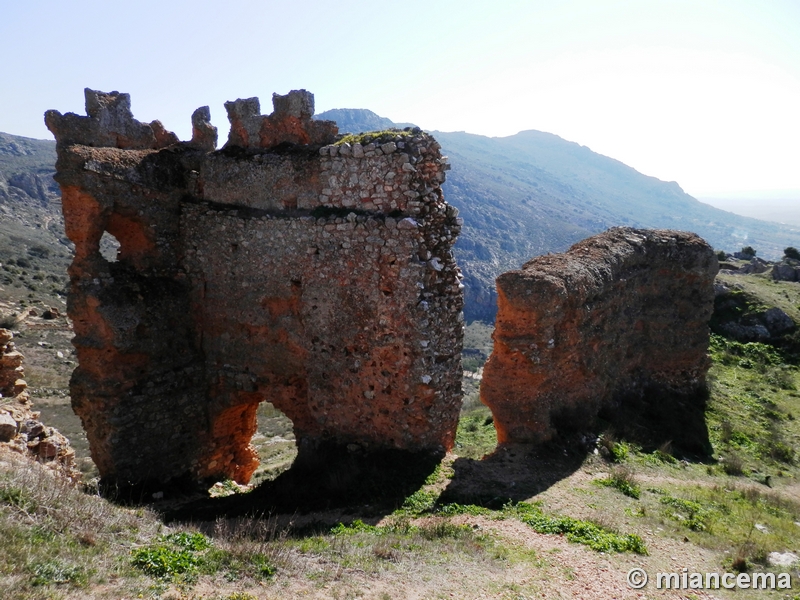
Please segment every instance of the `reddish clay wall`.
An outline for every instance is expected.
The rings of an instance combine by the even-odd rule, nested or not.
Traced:
[[[255,430],[257,403],[270,400],[293,421],[301,458],[328,443],[368,451],[386,449],[441,452],[452,446],[461,398],[462,288],[451,250],[461,226],[456,211],[445,203],[440,187],[448,166],[435,139],[417,130],[394,131],[353,143],[340,142],[334,123],[313,121],[313,96],[304,90],[273,98],[275,113],[262,117],[257,98],[226,103],[232,127],[227,145],[216,152],[216,135],[207,106],[193,113],[193,141],[181,142],[157,122],[145,125],[133,119],[127,94],[86,91],[87,117],[48,111],[45,121],[58,141],[57,181],[61,184],[67,234],[76,245],[68,307],[75,329],[79,365],[71,381],[72,404],[87,430],[94,459],[104,479],[128,482],[231,478],[246,483],[258,463],[249,441]],[[99,240],[106,230],[121,242],[117,262],[108,262],[99,254]]]
[[[561,426],[579,429],[590,426],[599,411],[626,396],[641,394],[646,389],[685,394],[703,388],[707,370],[708,324],[713,308],[713,281],[718,269],[717,257],[707,243],[694,234],[676,231],[615,228],[575,244],[567,253],[541,256],[529,261],[519,270],[505,273],[497,278],[498,308],[493,351],[484,369],[480,398],[493,412],[499,442],[543,442],[553,437]]]

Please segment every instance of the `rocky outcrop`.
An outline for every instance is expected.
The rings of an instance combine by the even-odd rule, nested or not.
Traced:
[[[67,438],[51,427],[45,426],[39,419],[39,413],[33,411],[26,383],[24,379],[23,356],[15,347],[12,333],[8,330],[0,328],[0,448],[6,448],[24,455],[43,463],[75,480],[81,477],[74,464],[75,454]]]
[[[386,450],[442,452],[453,444],[461,397],[462,300],[460,278],[451,250],[462,223],[440,190],[448,164],[435,139],[415,129],[339,141],[333,123],[312,120],[314,96],[302,90],[273,98],[274,114],[262,117],[257,98],[226,103],[232,131],[223,151],[213,151],[217,135],[206,106],[192,114],[193,140],[179,143],[154,122],[148,125],[132,119],[128,95],[87,90],[87,117],[48,111],[45,121],[58,141],[57,179],[62,189],[67,236],[76,244],[67,310],[75,328],[78,365],[70,382],[73,405],[87,432],[93,458],[104,480],[118,483],[229,478],[245,483],[258,465],[251,443],[259,402],[270,401],[293,421],[300,460],[323,460],[331,447],[358,453]],[[117,261],[108,263],[99,252],[99,241],[106,231],[120,242]]]
[[[800,261],[788,258],[784,258],[783,260],[774,264],[770,272],[772,278],[776,281],[788,281],[793,282],[800,281]]]
[[[494,350],[485,367],[481,388],[481,400],[492,410],[499,442],[542,442],[551,438],[561,429],[589,427],[600,411],[625,398],[656,390],[682,393],[703,388],[709,363],[707,348],[709,336],[708,323],[713,307],[713,282],[719,266],[713,250],[697,235],[675,231],[616,228],[573,245],[567,253],[541,256],[525,264],[521,270],[504,273],[497,280],[499,308],[494,336]]]
[[[715,302],[714,313],[710,323],[713,332],[740,342],[781,343],[787,335],[796,330],[796,325],[790,316],[777,306],[765,307],[762,303],[745,292],[739,284],[729,286],[722,282],[715,284]]]

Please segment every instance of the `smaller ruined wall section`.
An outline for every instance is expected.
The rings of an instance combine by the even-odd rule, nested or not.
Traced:
[[[462,302],[460,278],[451,250],[461,225],[456,210],[445,203],[440,186],[448,165],[434,139],[418,130],[388,133],[363,144],[337,141],[335,124],[313,121],[313,96],[303,91],[273,97],[274,114],[263,116],[256,98],[226,103],[232,132],[223,150],[215,151],[216,133],[206,106],[192,114],[193,140],[181,142],[157,123],[141,124],[132,117],[128,95],[87,91],[87,117],[48,111],[45,121],[58,140],[57,180],[62,187],[67,234],[76,245],[67,310],[75,325],[78,362],[71,384],[73,407],[86,428],[94,460],[105,480],[124,482],[225,478],[247,481],[258,464],[249,442],[255,427],[258,402],[271,401],[293,420],[302,457],[330,444],[361,452],[391,448],[413,451],[443,451],[453,444],[460,401]],[[99,253],[99,240],[105,231],[121,242],[117,261],[108,262]]]
[[[497,278],[498,304],[494,351],[485,367],[480,398],[493,412],[499,442],[543,442],[553,437],[559,429],[589,427],[599,411],[627,395],[642,393],[645,388],[684,393],[704,388],[707,369],[708,323],[713,307],[713,280],[719,267],[712,249],[697,235],[676,231],[615,228],[576,244],[566,253],[537,257],[518,270],[506,273]]]

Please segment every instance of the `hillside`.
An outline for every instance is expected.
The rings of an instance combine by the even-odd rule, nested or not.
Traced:
[[[38,140],[0,133],[0,317],[18,309],[17,303],[27,304],[44,303],[61,305],[67,280],[66,271],[72,252],[72,245],[65,235],[61,211],[60,192],[53,178],[56,155],[54,141]]]
[[[461,132],[433,132],[450,159],[453,167],[443,188],[448,201],[459,208],[465,226],[456,246],[457,259],[465,276],[467,321],[494,319],[494,278],[505,270],[517,268],[532,257],[548,252],[560,252],[581,239],[616,225],[692,230],[717,248],[733,252],[746,244],[755,247],[765,258],[778,258],[785,247],[800,244],[800,228],[743,217],[703,204],[682,191],[676,182],[665,182],[642,174],[618,161],[598,154],[585,147],[549,133],[526,131],[504,138],[493,138]],[[375,114],[365,110],[363,122],[358,120],[358,111],[350,109],[340,127],[342,131],[364,131],[375,127]],[[316,116],[321,119],[336,119],[340,116],[335,110]],[[380,127],[388,127],[387,120],[381,120]]]
[[[791,338],[748,344],[715,334],[712,339],[706,426],[714,454],[703,463],[683,456],[668,443],[651,453],[606,431],[591,431],[587,442],[567,437],[544,449],[510,445],[495,452],[496,432],[488,408],[465,404],[453,450],[439,465],[433,465],[425,482],[404,496],[321,510],[270,513],[269,518],[208,518],[197,512],[190,520],[165,522],[163,514],[182,510],[184,498],[167,495],[152,508],[122,507],[99,497],[90,483],[84,491],[43,473],[38,463],[26,464],[19,454],[0,453],[0,597],[12,599],[51,598],[188,598],[226,600],[297,598],[608,598],[677,598],[675,591],[655,589],[655,572],[791,572],[796,587],[796,566],[776,564],[800,555],[800,514],[797,454],[800,441],[800,376]],[[768,276],[727,272],[717,282],[730,288],[717,307],[734,298],[740,311],[718,311],[716,317],[746,319],[777,305],[794,319],[800,318],[800,286],[795,282],[772,282]],[[287,419],[272,415],[254,438],[263,464],[255,483],[272,480],[291,464],[293,442],[286,438]],[[21,324],[20,348],[26,353],[26,377],[36,381],[55,361],[54,353],[33,354],[39,340],[56,343],[54,330],[44,330],[38,317]],[[214,484],[209,494],[229,497],[204,503],[230,507],[261,498],[259,491],[227,481]],[[686,598],[790,598],[783,590],[693,590]],[[466,328],[471,357],[489,350],[481,323]],[[652,580],[645,590],[629,589],[624,575],[634,567],[646,569]],[[62,416],[33,395],[47,423],[64,431]],[[481,359],[464,364],[479,378]],[[85,446],[75,447],[86,462]]]

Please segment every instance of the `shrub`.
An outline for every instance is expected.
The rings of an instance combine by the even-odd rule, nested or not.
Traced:
[[[750,255],[754,257],[756,256],[757,252],[752,246],[746,246],[741,249],[741,254],[748,255]]]
[[[629,455],[629,448],[627,444],[623,442],[618,442],[612,433],[607,433],[600,436],[597,443],[600,448],[601,453],[605,458],[618,463],[624,461]]]
[[[614,488],[625,495],[635,499],[640,499],[641,491],[637,481],[633,470],[624,466],[617,466],[612,469],[609,477],[597,480],[598,484]]]
[[[723,261],[727,259],[727,253],[724,251],[719,250],[716,254],[719,261]]]
[[[0,315],[0,328],[9,329],[14,329],[20,321],[20,317],[16,313],[12,313],[7,315]]]
[[[742,476],[744,473],[744,462],[741,456],[735,453],[729,453],[725,458],[723,464],[723,469],[726,474],[733,476]]]
[[[784,249],[784,257],[791,259],[800,260],[800,251],[793,247],[788,247]]]
[[[34,586],[71,584],[81,585],[86,583],[86,575],[83,569],[79,566],[66,564],[54,559],[34,563],[28,566],[28,569],[33,576],[32,583]]]

